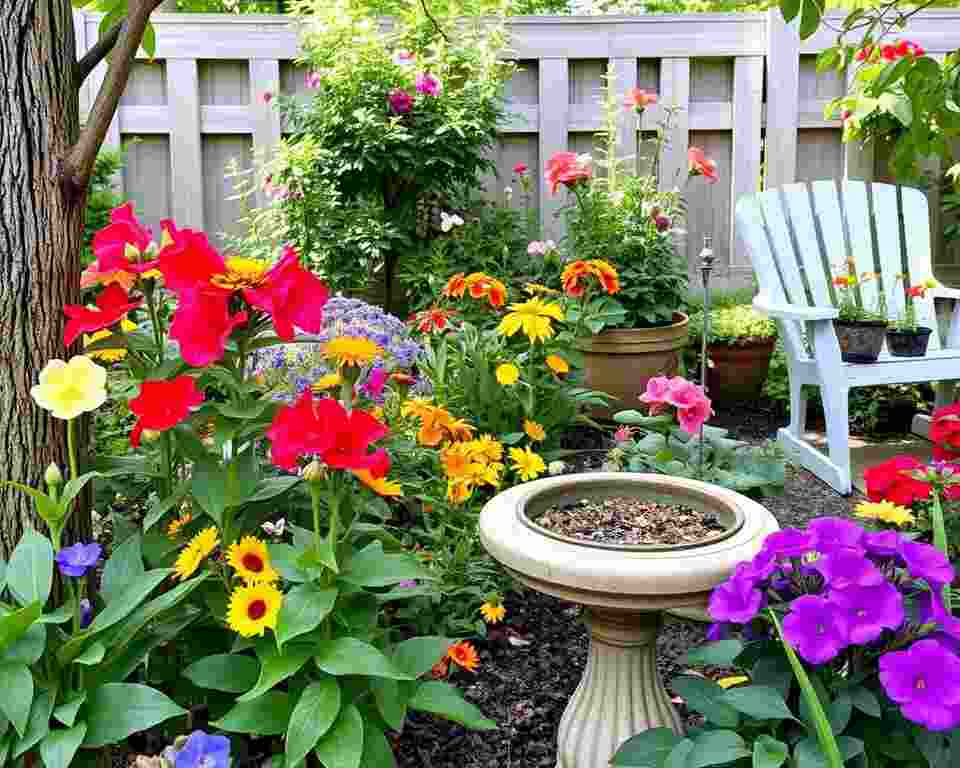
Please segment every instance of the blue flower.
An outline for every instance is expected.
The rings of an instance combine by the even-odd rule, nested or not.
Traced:
[[[80,625],[81,629],[85,629],[91,623],[93,610],[90,600],[84,597],[80,602]]]
[[[198,729],[191,734],[182,748],[176,752],[175,763],[175,768],[228,768],[230,757],[230,742],[227,737],[220,735],[209,735]]]
[[[60,571],[64,576],[81,577],[85,575],[88,570],[96,565],[102,555],[102,549],[100,545],[94,542],[89,544],[78,543],[60,550],[55,558]]]

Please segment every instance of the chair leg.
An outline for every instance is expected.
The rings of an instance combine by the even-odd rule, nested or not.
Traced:
[[[803,393],[801,384],[797,382],[795,377],[790,377],[789,385],[790,389],[790,422],[787,429],[798,439],[802,439],[806,428],[807,405],[807,401]]]
[[[849,412],[848,408],[849,394],[848,388],[834,384],[821,388],[824,405],[828,447],[831,462],[843,473],[842,477],[844,488],[837,489],[842,493],[851,493],[851,485],[849,427]]]

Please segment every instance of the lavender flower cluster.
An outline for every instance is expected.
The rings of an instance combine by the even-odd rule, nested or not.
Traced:
[[[737,625],[748,625],[769,604],[789,610],[783,620],[784,637],[803,659],[814,665],[831,663],[857,647],[878,658],[879,679],[888,697],[898,705],[904,717],[935,732],[960,726],[960,620],[952,616],[943,599],[944,588],[954,581],[954,569],[943,552],[926,544],[914,542],[894,531],[868,531],[843,518],[823,517],[811,521],[806,530],[787,529],[771,534],[752,561],[740,563],[731,577],[712,592],[708,612],[716,622],[707,634],[710,639],[722,639]]]

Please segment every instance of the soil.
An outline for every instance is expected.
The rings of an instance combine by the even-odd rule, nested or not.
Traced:
[[[679,545],[694,544],[725,530],[714,513],[703,512],[686,505],[648,502],[636,497],[627,496],[601,499],[587,499],[547,509],[536,521],[539,525],[557,534],[597,543],[629,545]]]

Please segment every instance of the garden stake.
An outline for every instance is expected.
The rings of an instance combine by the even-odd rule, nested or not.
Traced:
[[[700,254],[701,264],[700,268],[704,291],[703,316],[703,327],[701,345],[701,369],[700,374],[702,391],[707,392],[707,382],[706,378],[708,365],[707,350],[707,341],[709,333],[711,304],[710,283],[710,276],[715,258],[712,246],[712,235],[703,235],[703,248]],[[699,457],[698,478],[703,479],[703,453],[704,425],[701,424],[699,432]]]

